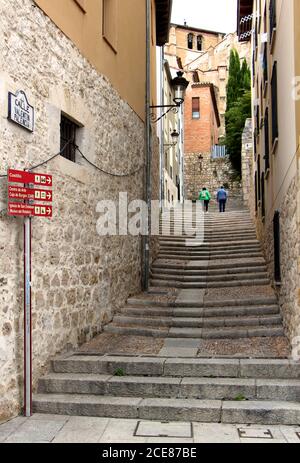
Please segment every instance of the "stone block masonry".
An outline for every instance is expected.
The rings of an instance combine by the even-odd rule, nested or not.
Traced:
[[[211,153],[198,153],[185,153],[185,178],[186,198],[190,200],[197,199],[199,195],[199,191],[204,187],[208,188],[213,195],[222,184],[228,187],[231,193],[239,193],[239,189],[240,187],[238,183],[232,180],[232,175],[233,173],[230,162],[227,158],[213,159],[212,160]],[[201,154],[203,158],[202,165],[202,169],[199,159],[200,154]]]
[[[298,203],[297,196],[298,180],[296,176],[291,183],[289,188],[278,209],[280,212],[280,248],[281,270],[281,285],[275,288],[278,296],[284,324],[285,332],[291,343],[295,337],[300,336],[300,309],[299,290],[300,286],[299,275],[299,267],[298,263],[299,259],[299,225],[297,221],[297,213]],[[271,278],[274,283],[274,246],[273,225],[272,216],[266,218],[265,225],[258,215],[257,226],[258,236],[262,241],[268,267]]]
[[[253,162],[253,142],[252,123],[252,119],[247,119],[245,124],[245,128],[243,132],[242,141],[241,166],[242,164],[242,185],[243,199],[245,206],[249,208],[250,212],[252,218],[255,219],[255,189],[253,179],[254,175],[253,174],[254,169]]]
[[[97,202],[102,199],[118,201],[119,192],[128,192],[128,200],[144,198],[144,124],[103,75],[99,75],[67,37],[29,0],[2,0],[0,8],[0,149],[1,156],[0,173],[5,173],[8,167],[22,169],[38,164],[60,150],[60,119],[62,111],[80,124],[77,142],[85,156],[100,167],[111,172],[126,173],[142,167],[134,176],[118,178],[103,174],[86,163],[79,155],[74,164],[60,156],[42,167],[38,171],[52,173],[54,181],[54,215],[52,220],[34,218],[32,226],[32,262],[33,382],[35,387],[37,378],[48,369],[50,360],[56,353],[75,348],[101,331],[104,324],[111,320],[114,310],[122,305],[127,298],[140,290],[141,274],[141,238],[127,236],[99,237],[96,232],[96,223],[99,216],[96,212]],[[8,218],[5,210],[7,198],[7,179],[0,179],[0,186],[0,381],[0,421],[18,413],[22,404],[23,382],[23,222],[20,218]],[[35,129],[32,134],[7,120],[7,98],[9,90],[14,93],[19,89],[24,90],[35,109]],[[155,143],[154,163],[155,169],[158,149]],[[154,195],[159,190],[154,180]]]

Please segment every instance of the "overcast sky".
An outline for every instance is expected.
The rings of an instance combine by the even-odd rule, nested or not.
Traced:
[[[178,24],[184,24],[184,20],[186,20],[188,25],[192,27],[200,28],[228,33],[236,31],[237,0],[173,0],[173,5],[172,22]]]

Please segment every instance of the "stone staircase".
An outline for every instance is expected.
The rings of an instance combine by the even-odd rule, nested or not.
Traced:
[[[262,424],[300,424],[300,365],[286,360],[193,359],[173,359],[142,357],[78,356],[74,355],[68,358],[56,359],[53,363],[53,372],[39,381],[39,393],[34,398],[35,412],[74,415],[133,418],[151,420],[186,421]]]
[[[182,292],[182,296],[173,301],[163,304],[139,298],[130,298],[127,303],[115,316],[112,323],[105,327],[106,332],[118,334],[161,337],[198,338],[237,338],[261,336],[283,336],[282,319],[275,295],[271,290],[267,269],[260,245],[256,237],[254,226],[247,211],[234,211],[227,214],[214,213],[205,215],[204,242],[200,243],[199,239],[191,234],[193,223],[198,230],[203,226],[201,217],[197,219],[196,214],[190,216],[185,228],[186,236],[174,236],[174,228],[182,224],[182,213],[175,209],[172,215],[169,237],[165,234],[160,237],[160,255],[151,270],[151,288],[174,288]],[[242,293],[247,288],[255,287],[248,298],[242,297],[226,297],[225,288],[240,289]],[[213,295],[214,287],[217,291],[224,287],[224,295],[221,299],[205,298],[206,290],[211,289]],[[255,295],[256,287],[269,287],[268,295]],[[168,228],[162,222],[161,231]]]
[[[142,419],[146,420],[215,422],[243,424],[267,424],[298,425],[300,421],[300,364],[288,359],[253,358],[240,355],[234,359],[224,352],[216,358],[212,356],[202,357],[200,353],[185,355],[188,349],[175,349],[172,355],[167,355],[164,348],[158,355],[146,355],[141,352],[131,356],[113,352],[109,354],[80,355],[76,353],[54,359],[52,363],[52,372],[39,380],[38,392],[34,397],[33,407],[36,412],[60,414]],[[282,322],[276,298],[271,288],[264,259],[248,213],[243,210],[234,210],[226,214],[209,213],[205,217],[205,244],[200,246],[195,237],[195,246],[186,245],[185,238],[193,239],[191,232],[194,219],[189,223],[186,236],[177,237],[171,232],[160,237],[160,254],[151,271],[151,287],[148,294],[143,294],[129,299],[126,306],[120,309],[110,324],[105,327],[105,335],[133,335],[144,339],[150,336],[183,346],[208,340],[230,343],[246,338],[249,343],[253,340],[272,339],[283,336]],[[172,221],[173,225],[182,219],[175,209]]]

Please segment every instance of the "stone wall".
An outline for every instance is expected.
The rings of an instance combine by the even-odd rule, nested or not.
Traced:
[[[54,211],[53,220],[36,218],[32,219],[32,305],[33,327],[33,380],[35,388],[37,379],[49,366],[50,359],[59,352],[75,348],[101,331],[104,324],[112,318],[113,311],[124,303],[127,297],[139,291],[141,282],[141,237],[116,236],[100,237],[95,230],[100,214],[96,212],[97,201],[110,199],[117,204],[119,192],[128,192],[128,200],[143,198],[144,170],[144,124],[114,89],[106,78],[98,73],[81,55],[77,49],[30,0],[2,0],[0,7],[0,136],[1,175],[9,167],[22,169],[38,164],[60,150],[60,121],[61,110],[83,126],[79,131],[78,143],[84,155],[102,169],[117,173],[128,173],[142,167],[136,174],[126,177],[115,177],[102,173],[91,166],[78,155],[75,164],[60,156],[39,168],[36,172],[47,172],[53,175]],[[18,413],[22,404],[23,382],[23,219],[8,217],[6,213],[7,179],[0,179],[0,374],[0,420]],[[7,91],[15,92],[20,89],[24,90],[35,109],[35,129],[32,134],[7,120]],[[153,190],[156,195],[157,186]]]
[[[230,162],[228,158],[212,159],[211,154],[210,153],[185,153],[185,191],[186,199],[190,200],[197,199],[200,191],[205,186],[213,195],[222,184],[227,188],[228,187],[230,194],[239,192],[240,184],[232,180],[232,175],[233,173]],[[199,158],[200,154],[203,156],[203,160],[200,164]]]
[[[300,335],[300,285],[299,276],[300,272],[299,257],[300,248],[299,245],[299,229],[300,221],[298,196],[299,186],[299,181],[297,175],[293,180],[279,208],[280,214],[280,243],[281,273],[282,281],[280,286],[275,286],[276,291],[278,296],[284,323],[285,332],[291,342],[293,338]],[[273,225],[273,217],[271,216],[266,218],[264,223],[258,216],[257,226],[258,237],[262,242],[270,276],[274,283],[274,248]]]
[[[241,163],[242,167],[242,186],[243,200],[245,205],[250,211],[251,216],[254,220],[255,214],[255,191],[253,179],[253,168],[254,170],[253,161],[253,145],[252,122],[252,118],[247,119],[243,133],[242,140],[242,153],[241,155],[242,159]]]

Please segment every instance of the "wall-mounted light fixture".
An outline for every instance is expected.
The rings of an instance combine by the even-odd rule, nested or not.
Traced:
[[[200,155],[198,156],[200,167],[200,172],[202,172],[203,163],[202,165],[203,162],[203,158],[204,159],[202,155]]]
[[[171,86],[174,92],[174,96],[173,100],[175,104],[173,105],[168,105],[150,106],[150,109],[167,108],[167,111],[158,118],[156,112],[150,113],[151,121],[155,123],[162,119],[167,114],[171,111],[177,114],[180,107],[184,101],[185,93],[189,83],[183,76],[183,72],[179,71],[178,70],[177,75],[171,82]]]
[[[171,137],[172,143],[166,144],[164,144],[164,147],[173,147],[177,145],[179,136],[179,133],[174,129],[172,133],[171,131]]]

